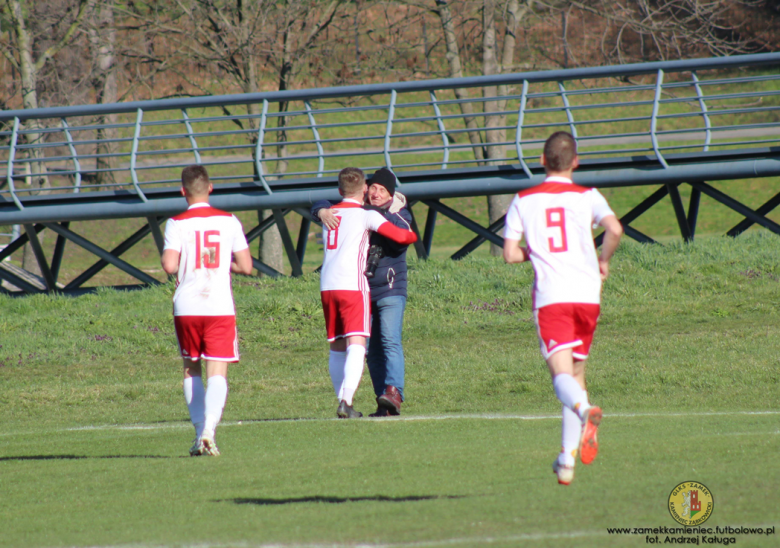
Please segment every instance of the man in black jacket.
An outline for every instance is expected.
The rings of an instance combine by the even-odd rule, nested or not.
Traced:
[[[371,332],[367,356],[368,366],[377,399],[378,410],[370,416],[377,417],[399,415],[403,397],[405,366],[402,344],[402,333],[403,319],[407,296],[407,267],[406,256],[407,246],[397,244],[374,232],[371,236],[367,273],[370,288],[372,317]],[[409,230],[412,216],[406,207],[406,198],[395,191],[396,183],[395,175],[388,168],[381,168],[368,181],[367,200],[371,207],[381,212],[390,223]],[[320,219],[327,227],[334,228],[339,221],[329,209],[332,204],[323,200],[314,204],[311,211],[313,216]]]

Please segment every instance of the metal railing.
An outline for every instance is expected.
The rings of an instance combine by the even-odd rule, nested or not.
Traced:
[[[582,164],[578,182],[598,187],[662,184],[666,190],[649,198],[623,219],[626,224],[669,193],[684,237],[689,240],[695,229],[695,215],[686,221],[676,186],[685,182],[695,186],[696,206],[701,192],[716,196],[704,181],[780,175],[780,53],[548,71],[490,76],[327,88],[0,112],[0,225],[23,224],[32,244],[38,231],[46,227],[75,242],[67,227],[50,228],[51,223],[124,217],[145,217],[157,245],[161,246],[160,221],[184,208],[178,192],[181,168],[196,162],[208,167],[215,188],[213,204],[228,210],[271,209],[276,213],[257,226],[258,234],[284,217],[280,212],[299,211],[316,199],[337,197],[335,175],[345,166],[358,166],[369,172],[380,167],[392,168],[409,199],[429,205],[429,222],[439,211],[478,234],[468,250],[486,240],[498,242],[497,227],[479,227],[437,201],[442,198],[514,192],[542,181],[538,161],[543,143],[552,131],[565,130],[575,135]],[[727,204],[746,216],[748,225],[758,222],[774,231],[765,214],[778,205],[771,201],[754,211]],[[484,87],[499,86],[507,92],[497,97],[483,96]],[[434,227],[426,226],[424,247],[429,251]],[[466,90],[467,99],[456,99],[452,89]],[[629,231],[637,240],[649,237]]]
[[[552,71],[497,76],[214,97],[173,99],[110,105],[96,105],[0,112],[0,163],[5,167],[0,176],[7,183],[0,193],[0,198],[23,210],[28,199],[40,195],[41,189],[30,181],[33,175],[45,175],[50,199],[94,189],[130,192],[146,203],[148,190],[179,186],[178,169],[197,162],[211,169],[215,184],[252,181],[271,195],[274,191],[273,181],[332,176],[348,164],[371,170],[389,166],[403,179],[404,172],[518,163],[528,176],[528,163],[538,159],[541,144],[551,131],[565,128],[577,137],[581,158],[624,158],[651,153],[665,169],[667,154],[696,151],[713,152],[778,144],[780,137],[780,71],[780,53],[749,56]],[[476,120],[499,119],[501,124],[475,130],[466,127],[462,107],[469,102]],[[482,87],[501,83],[511,92],[498,97],[481,97]],[[447,89],[468,88],[471,99],[442,99]],[[501,149],[492,159],[477,160],[473,150]],[[500,110],[481,112],[485,103],[504,105]],[[474,146],[468,135],[477,131],[481,145]],[[279,101],[287,103],[287,111],[278,112]],[[736,71],[725,78],[724,68]]]

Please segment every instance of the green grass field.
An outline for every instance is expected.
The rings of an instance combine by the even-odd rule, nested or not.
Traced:
[[[560,409],[539,353],[530,308],[531,267],[510,267],[493,258],[412,262],[405,334],[407,402],[399,419],[336,420],[316,274],[299,279],[238,279],[234,285],[243,361],[230,371],[230,395],[218,436],[221,458],[187,458],[192,435],[183,398],[170,309],[171,285],[133,292],[103,291],[77,298],[50,296],[0,297],[0,411],[0,507],[2,547],[104,546],[162,547],[341,546],[433,547],[456,546],[645,546],[646,534],[610,534],[608,528],[677,527],[666,508],[669,494],[681,481],[698,480],[712,491],[716,507],[705,527],[779,527],[780,421],[780,239],[761,230],[734,239],[706,237],[689,246],[673,241],[662,247],[625,242],[614,258],[588,374],[590,398],[605,410],[599,459],[589,467],[579,465],[571,487],[559,487],[549,467],[560,445]],[[738,546],[779,546],[778,535],[731,534]],[[367,372],[354,404],[365,413],[374,409]]]

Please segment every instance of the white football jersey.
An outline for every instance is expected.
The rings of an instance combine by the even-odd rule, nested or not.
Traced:
[[[227,316],[235,314],[232,292],[230,267],[233,253],[249,248],[240,222],[233,214],[213,208],[206,203],[191,205],[187,211],[168,220],[166,224],[164,249],[170,249],[180,252],[180,258],[176,289],[173,299],[175,316]]]
[[[596,251],[593,243],[592,226],[613,213],[605,199],[597,190],[573,184],[571,180],[560,177],[548,177],[541,185],[522,191],[515,196],[506,215],[505,239],[519,240],[525,237],[535,275],[533,308],[537,309],[550,304],[563,303],[600,303],[601,280]]]
[[[383,215],[375,211],[363,209],[362,204],[352,199],[345,199],[341,202],[333,206],[331,211],[340,218],[340,224],[336,229],[330,230],[323,225],[324,260],[321,272],[321,291],[342,290],[369,292],[368,281],[364,274],[369,246],[370,231],[377,231],[380,225],[387,222]]]

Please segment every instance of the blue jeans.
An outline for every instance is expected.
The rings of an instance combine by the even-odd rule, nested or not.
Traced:
[[[371,336],[369,340],[367,356],[368,367],[376,396],[382,395],[387,385],[397,387],[403,401],[404,374],[405,366],[402,344],[402,333],[403,319],[407,297],[395,295],[383,298],[371,304]]]

